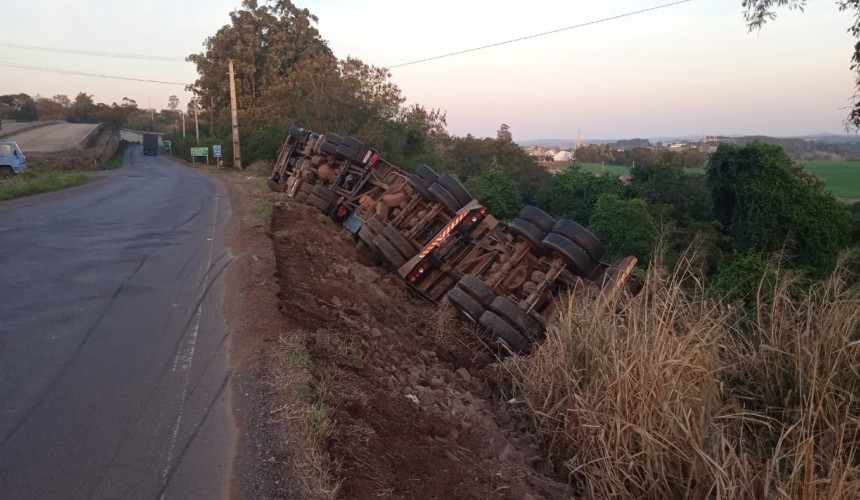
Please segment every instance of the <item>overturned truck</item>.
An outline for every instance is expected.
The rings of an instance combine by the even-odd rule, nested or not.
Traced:
[[[628,256],[610,264],[603,262],[603,244],[584,227],[569,219],[555,219],[535,206],[527,206],[509,223],[498,222],[454,177],[421,165],[412,175],[381,159],[378,152],[355,138],[328,133],[321,135],[294,125],[281,148],[268,185],[271,190],[281,192],[313,206],[340,223],[373,251],[417,293],[437,303],[446,298],[466,319],[487,329],[500,341],[516,352],[525,352],[541,337],[558,311],[558,302],[554,299],[559,293],[581,285],[595,286],[607,299],[624,290],[636,294],[641,286],[631,273],[637,259]]]

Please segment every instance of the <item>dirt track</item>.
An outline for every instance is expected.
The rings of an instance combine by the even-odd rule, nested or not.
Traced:
[[[285,343],[303,343],[310,355],[311,392],[305,397],[324,403],[334,425],[325,445],[336,477],[341,483],[339,498],[564,498],[573,496],[564,484],[557,481],[516,402],[512,402],[504,372],[496,357],[479,343],[477,335],[451,316],[413,295],[395,276],[387,273],[361,252],[343,230],[311,208],[289,201],[276,206],[272,220],[282,312],[290,330],[281,336]],[[275,422],[287,433],[289,420]]]

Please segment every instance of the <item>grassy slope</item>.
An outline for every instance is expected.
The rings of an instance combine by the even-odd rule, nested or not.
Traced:
[[[856,161],[815,161],[810,162],[805,165],[806,170],[820,177],[825,181],[827,188],[833,192],[836,196],[844,199],[855,200],[860,199],[860,162]]]
[[[30,172],[16,176],[15,178],[0,181],[0,201],[20,197],[60,190],[66,188],[81,184],[86,182],[87,178],[86,174],[79,172],[66,172],[44,171],[42,172]]]

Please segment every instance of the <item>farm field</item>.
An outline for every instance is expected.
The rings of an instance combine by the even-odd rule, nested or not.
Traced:
[[[837,197],[846,201],[853,201],[860,200],[860,161],[813,161],[805,164],[805,169],[809,172],[814,174],[824,180],[827,188]]]
[[[804,169],[823,179],[828,189],[836,196],[846,202],[860,201],[860,161],[813,161],[804,164]],[[593,163],[583,163],[581,168],[597,175],[603,173],[614,176],[629,175],[630,167],[619,165],[604,165]],[[688,173],[704,174],[705,168],[691,168],[684,170]],[[549,164],[558,168],[567,168],[570,164],[562,162]]]

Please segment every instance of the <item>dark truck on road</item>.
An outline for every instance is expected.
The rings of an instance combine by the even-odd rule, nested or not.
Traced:
[[[158,134],[150,133],[143,133],[143,155],[158,155]]]
[[[536,207],[526,206],[517,218],[506,224],[495,219],[452,175],[435,173],[430,167],[421,166],[411,175],[380,159],[377,152],[358,140],[329,133],[321,135],[292,126],[267,184],[272,191],[283,192],[320,210],[342,224],[387,263],[415,291],[435,303],[446,299],[467,319],[486,328],[514,351],[525,351],[539,339],[558,312],[556,295],[581,285],[596,286],[605,298],[625,290],[636,294],[641,286],[631,273],[637,259],[628,256],[610,264],[602,261],[603,249],[601,242],[582,226],[569,219],[556,220]]]

